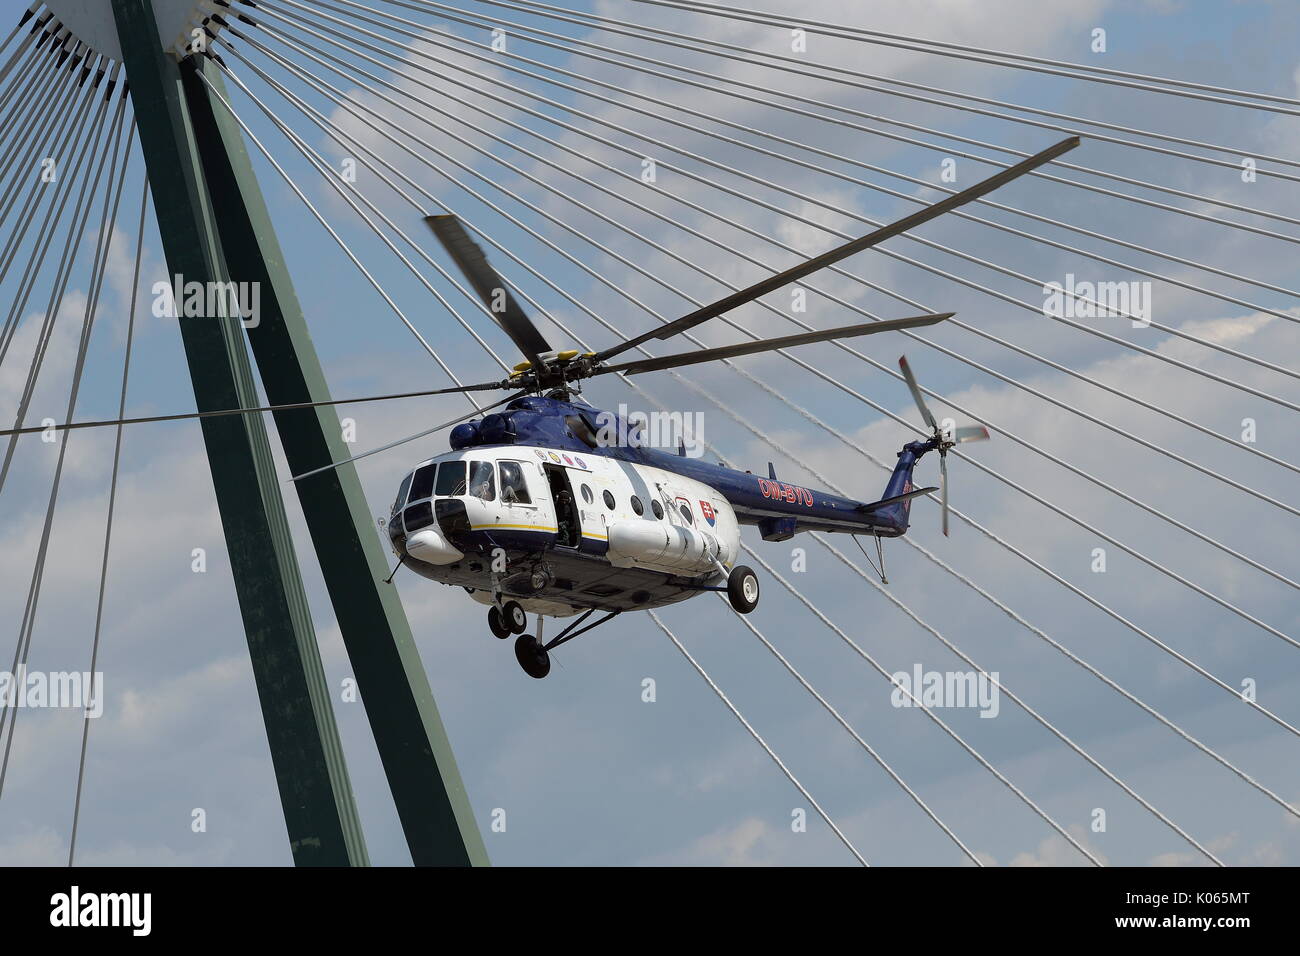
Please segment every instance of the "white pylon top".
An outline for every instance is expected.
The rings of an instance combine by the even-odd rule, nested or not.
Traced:
[[[58,21],[95,52],[121,62],[122,54],[110,0],[44,0],[44,5]],[[176,55],[181,56],[194,39],[193,31],[202,29],[205,19],[215,14],[230,14],[229,10],[209,0],[152,0],[163,48]],[[215,33],[219,28],[214,22],[208,26]],[[38,1],[33,7],[41,7]]]

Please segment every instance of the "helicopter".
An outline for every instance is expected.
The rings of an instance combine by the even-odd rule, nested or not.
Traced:
[[[879,500],[860,501],[779,479],[770,462],[764,476],[663,449],[644,442],[643,428],[623,416],[598,409],[581,398],[581,382],[606,374],[634,375],[809,344],[936,324],[954,313],[914,316],[617,363],[610,360],[651,340],[665,340],[995,190],[1080,144],[1073,136],[935,204],[657,328],[597,353],[553,349],[454,215],[426,217],[434,235],[525,359],[502,381],[435,390],[433,394],[503,389],[515,392],[477,419],[457,421],[449,436],[449,451],[420,462],[403,477],[387,518],[380,521],[399,564],[426,579],[461,588],[486,608],[488,631],[502,640],[515,636],[514,653],[525,674],[538,680],[549,675],[553,650],[628,611],[660,608],[709,592],[724,593],[735,612],[748,615],[759,604],[760,582],[752,568],[739,563],[741,525],[756,525],[763,541],[782,542],[803,531],[838,532],[884,539],[907,533],[912,499],[940,490],[943,534],[948,534],[947,452],[957,444],[989,438],[980,425],[942,429],[926,403],[905,356],[900,369],[931,437],[904,445]],[[931,451],[939,455],[940,486],[915,487],[912,470]],[[542,640],[542,618],[572,619],[549,641]],[[529,613],[537,616],[536,634],[527,633]]]

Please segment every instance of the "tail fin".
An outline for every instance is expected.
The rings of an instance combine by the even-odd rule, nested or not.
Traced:
[[[882,500],[897,498],[902,499],[895,504],[888,506],[888,512],[900,529],[905,530],[908,526],[910,514],[911,498],[907,496],[916,490],[912,478],[912,472],[916,463],[930,448],[929,444],[924,442],[910,442],[898,454],[898,462],[882,494]]]

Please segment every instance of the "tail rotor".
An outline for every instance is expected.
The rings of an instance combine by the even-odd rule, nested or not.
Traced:
[[[905,356],[899,359],[900,368],[910,392],[925,424],[931,429],[934,446],[940,456],[942,531],[946,537],[949,533],[949,486],[947,464],[947,451],[957,444],[990,439],[990,435],[986,427],[973,425],[956,427],[946,432],[940,425],[928,407],[915,377]]]

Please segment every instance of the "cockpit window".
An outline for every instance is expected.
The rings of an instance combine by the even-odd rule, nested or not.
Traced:
[[[418,501],[432,496],[437,464],[429,464],[418,469],[414,474],[410,487],[410,501]]]
[[[466,494],[466,463],[462,461],[450,461],[441,463],[435,486],[435,495],[440,496],[457,496]]]
[[[494,468],[492,462],[469,462],[469,489],[468,493],[485,501],[495,501],[495,485]]]
[[[502,501],[509,503],[530,504],[531,501],[522,467],[519,462],[503,461],[499,463],[501,494]]]
[[[399,488],[396,499],[390,513],[395,513],[399,511],[405,503],[407,497],[407,493],[412,481],[412,475],[408,474],[403,480]]]

